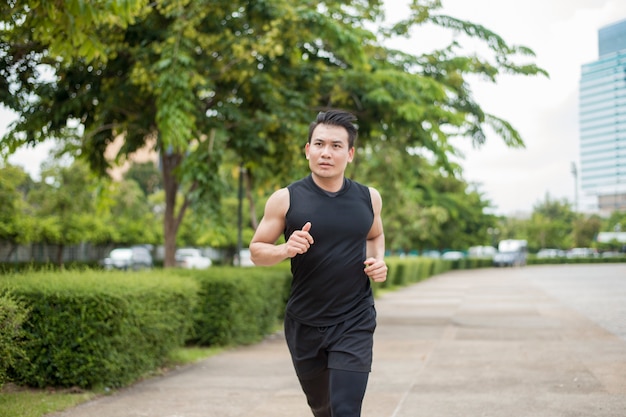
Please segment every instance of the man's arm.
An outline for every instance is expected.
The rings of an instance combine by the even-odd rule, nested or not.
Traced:
[[[367,237],[366,248],[367,258],[365,262],[366,265],[365,270],[366,274],[375,282],[382,282],[386,280],[387,270],[388,269],[384,260],[385,248],[385,242],[382,218],[381,216],[382,208],[382,199],[378,191],[370,186],[370,192],[374,214],[374,221]]]
[[[285,227],[285,216],[289,206],[289,189],[283,188],[271,195],[266,204],[263,218],[259,224],[249,245],[252,262],[256,265],[260,265],[267,266],[276,264],[284,260],[306,252],[314,240],[309,233],[312,224],[307,222],[302,229],[293,233],[285,243],[276,246],[276,242],[282,233]]]

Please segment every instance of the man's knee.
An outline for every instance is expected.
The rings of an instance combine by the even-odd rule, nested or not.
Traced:
[[[359,417],[361,414],[361,410],[369,375],[367,372],[359,372],[339,370],[334,369],[330,371],[330,399],[333,417]]]
[[[328,371],[325,371],[313,378],[300,379],[300,384],[307,398],[307,402],[315,417],[331,417],[331,411],[329,385],[329,375]]]

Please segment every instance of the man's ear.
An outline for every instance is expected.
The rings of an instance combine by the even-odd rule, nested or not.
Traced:
[[[351,147],[349,151],[349,156],[348,161],[349,163],[353,161],[355,151],[355,147]]]

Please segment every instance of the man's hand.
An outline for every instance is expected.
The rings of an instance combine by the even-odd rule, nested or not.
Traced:
[[[301,230],[297,230],[293,232],[285,244],[286,246],[287,257],[292,258],[297,255],[306,253],[310,247],[314,242],[312,237],[309,232],[311,228],[311,223],[307,222]]]
[[[375,258],[371,257],[364,261],[365,266],[364,271],[374,282],[382,282],[386,281],[388,268],[384,260],[379,260]]]

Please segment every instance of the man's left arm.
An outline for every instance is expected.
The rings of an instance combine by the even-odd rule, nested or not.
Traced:
[[[367,237],[366,250],[365,272],[374,282],[385,282],[388,269],[384,259],[385,251],[385,242],[383,226],[381,214],[382,208],[382,199],[378,191],[370,186],[370,192],[374,214],[374,221]]]

